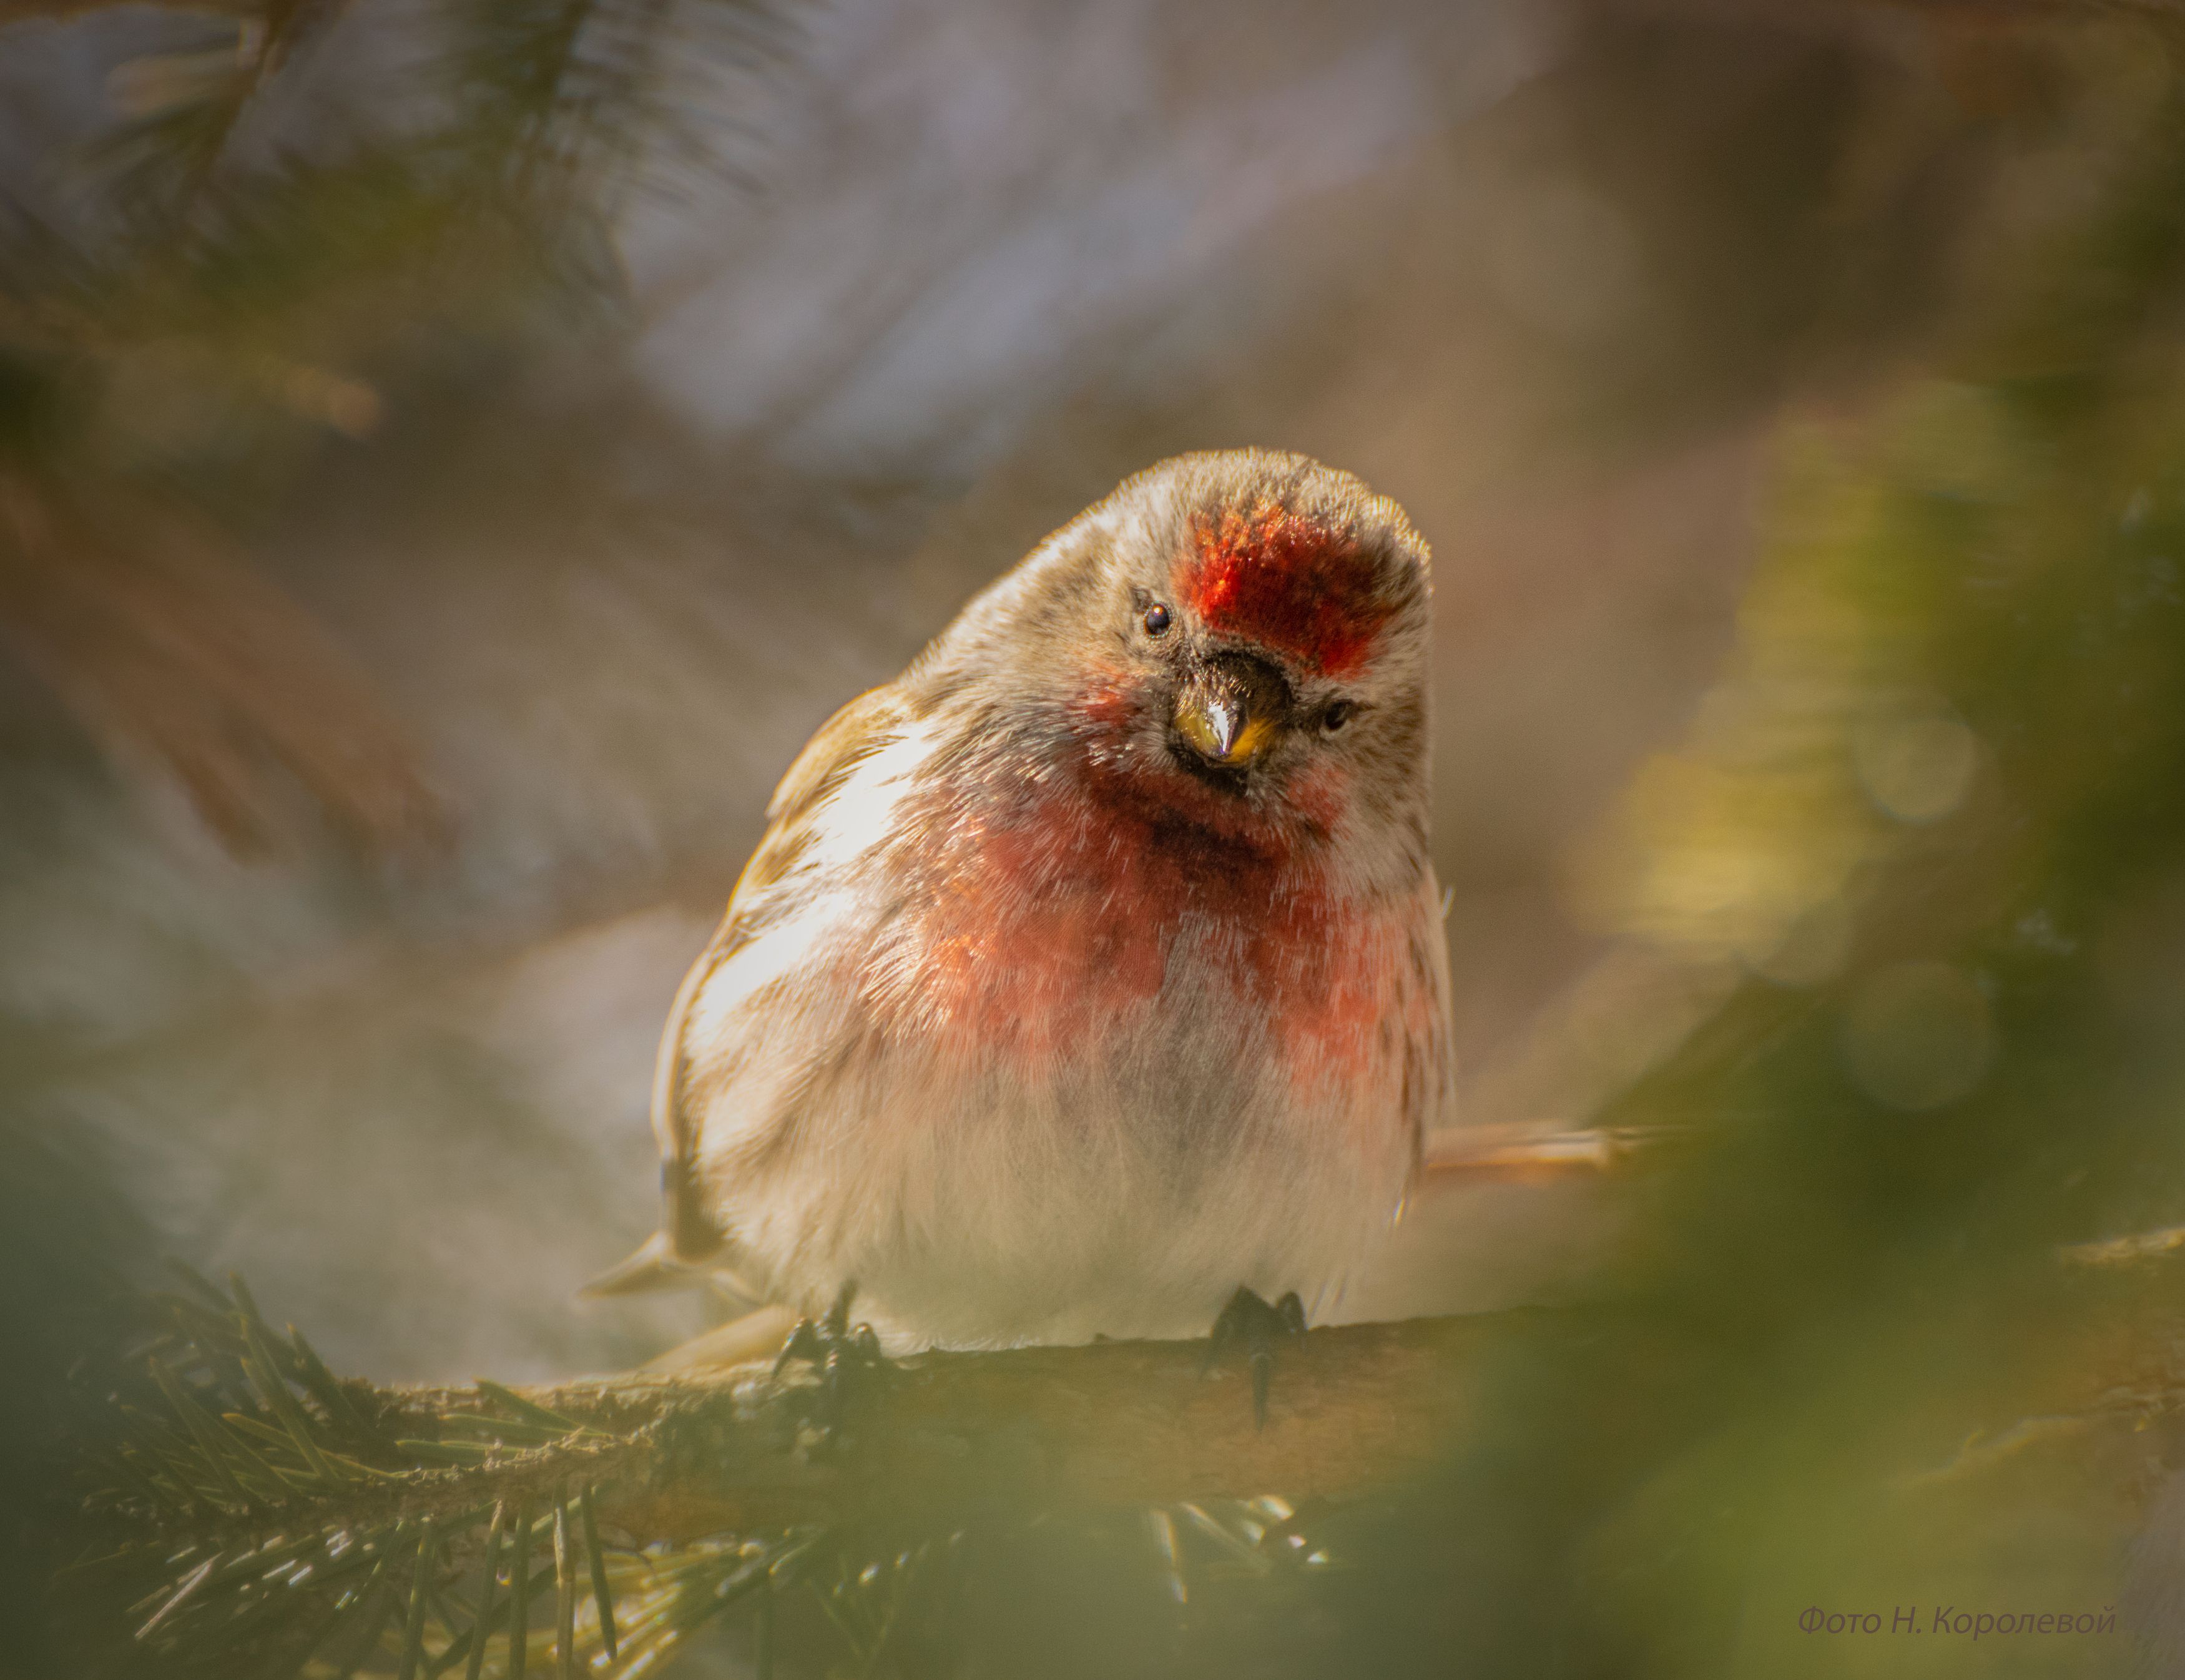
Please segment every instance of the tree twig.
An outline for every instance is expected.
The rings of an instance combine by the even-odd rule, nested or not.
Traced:
[[[992,1508],[1129,1506],[1277,1493],[1292,1499],[1350,1497],[1407,1482],[1445,1451],[1469,1406],[1468,1362],[1487,1333],[1487,1320],[1434,1319],[1318,1329],[1279,1352],[1267,1426],[1256,1428],[1242,1363],[1206,1367],[1206,1342],[1128,1342],[919,1355],[895,1364],[844,1398],[833,1426],[842,1448],[814,1453],[815,1380],[795,1370],[776,1381],[766,1364],[672,1376],[631,1375],[524,1391],[523,1397],[614,1435],[651,1443],[601,1504],[601,1518],[640,1543],[808,1521],[915,1516],[927,1524]],[[474,1401],[472,1390],[405,1389],[389,1398],[437,1415]]]

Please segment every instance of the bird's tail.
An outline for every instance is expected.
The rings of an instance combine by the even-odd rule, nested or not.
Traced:
[[[701,1287],[712,1277],[715,1268],[708,1264],[693,1264],[677,1258],[667,1232],[657,1231],[626,1259],[589,1281],[578,1292],[580,1298],[595,1299]]]
[[[669,1373],[774,1359],[780,1352],[799,1318],[794,1309],[778,1304],[768,1304],[711,1330],[650,1360],[636,1369],[643,1372]]]

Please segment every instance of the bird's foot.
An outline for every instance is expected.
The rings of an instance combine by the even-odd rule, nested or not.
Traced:
[[[875,1388],[889,1365],[870,1324],[852,1324],[849,1314],[856,1285],[846,1284],[828,1312],[820,1320],[800,1319],[782,1346],[773,1370],[778,1380],[791,1364],[801,1360],[812,1365],[819,1376],[814,1404],[807,1419],[817,1433],[817,1444],[830,1448],[842,1441],[847,1409],[855,1395]]]
[[[1306,1327],[1303,1302],[1295,1292],[1288,1292],[1271,1305],[1248,1287],[1240,1287],[1219,1314],[1212,1329],[1205,1369],[1210,1370],[1231,1345],[1243,1348],[1250,1370],[1255,1421],[1263,1429],[1266,1424],[1276,1340],[1279,1335],[1301,1340]]]

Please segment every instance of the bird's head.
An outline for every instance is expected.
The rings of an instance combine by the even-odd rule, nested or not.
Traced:
[[[936,652],[931,677],[950,671],[986,700],[992,726],[1030,747],[1026,762],[1069,762],[1199,828],[1294,840],[1400,829],[1415,845],[1424,827],[1430,606],[1428,550],[1399,506],[1350,476],[1297,455],[1243,449],[1179,456],[1138,474],[1052,537],[971,607]]]

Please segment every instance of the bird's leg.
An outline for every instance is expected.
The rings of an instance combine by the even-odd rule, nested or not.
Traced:
[[[801,1319],[784,1344],[773,1370],[778,1380],[793,1362],[802,1360],[813,1366],[819,1376],[819,1404],[813,1422],[830,1445],[840,1439],[846,1406],[856,1389],[869,1386],[884,1373],[888,1364],[875,1331],[869,1324],[851,1324],[850,1311],[857,1285],[847,1282],[825,1314],[820,1320]]]
[[[1305,1312],[1299,1295],[1291,1291],[1271,1305],[1248,1287],[1240,1287],[1219,1314],[1212,1329],[1205,1368],[1209,1371],[1232,1343],[1242,1346],[1250,1369],[1255,1420],[1259,1427],[1265,1427],[1276,1337],[1279,1335],[1301,1339],[1306,1331]]]

